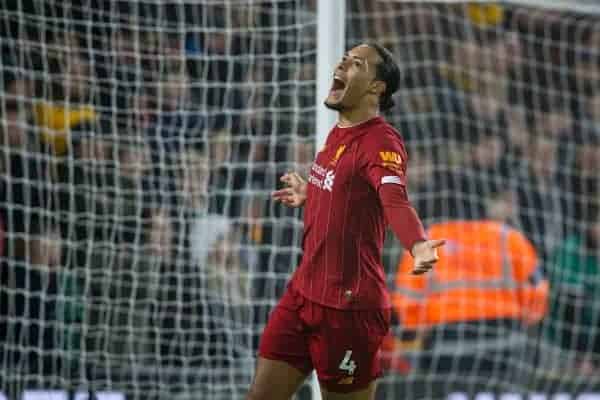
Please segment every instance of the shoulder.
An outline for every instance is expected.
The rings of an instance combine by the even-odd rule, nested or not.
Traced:
[[[363,135],[359,148],[365,152],[377,154],[382,151],[392,151],[401,154],[404,159],[405,157],[405,146],[403,138],[397,130],[387,122],[383,121],[382,122],[374,125],[364,137]]]
[[[382,142],[404,143],[404,139],[398,130],[393,126],[389,123],[383,119],[379,119],[371,128],[369,133],[367,136],[370,140]]]

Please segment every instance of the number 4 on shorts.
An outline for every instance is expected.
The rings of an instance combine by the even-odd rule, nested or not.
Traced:
[[[350,375],[354,375],[353,374],[356,368],[356,364],[351,358],[352,354],[352,350],[347,350],[344,357],[339,366],[339,369],[347,372],[349,376]]]

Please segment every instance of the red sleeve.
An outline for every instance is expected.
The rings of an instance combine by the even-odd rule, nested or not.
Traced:
[[[365,177],[371,186],[377,191],[382,184],[387,183],[393,183],[406,186],[406,178],[407,156],[402,140],[394,133],[386,131],[379,132],[377,137],[363,143],[361,150]]]
[[[415,242],[427,239],[423,226],[413,207],[409,203],[406,192],[406,184],[407,155],[402,139],[392,129],[384,128],[375,136],[371,136],[369,141],[364,141],[360,149],[364,163],[365,178],[378,194],[384,209],[385,218],[403,247],[410,251]]]
[[[416,242],[426,240],[426,235],[423,225],[416,212],[408,200],[405,187],[397,184],[385,184],[380,186],[378,191],[380,200],[384,210],[385,217],[388,223],[403,247],[410,252],[413,246]]]

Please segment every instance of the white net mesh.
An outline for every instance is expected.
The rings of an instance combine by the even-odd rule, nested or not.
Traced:
[[[78,2],[47,1],[3,4],[0,15],[2,30],[2,222],[7,244],[2,255],[2,312],[1,391],[15,398],[27,389],[115,390],[133,398],[235,398],[246,389],[252,377],[257,337],[299,256],[299,216],[268,204],[268,196],[283,170],[302,167],[312,156],[314,109],[314,11],[299,2],[170,2],[122,1]]]
[[[390,373],[380,386],[381,398],[446,398],[451,392],[458,398],[499,398],[513,394],[527,398],[528,391],[546,396],[599,393],[600,339],[598,332],[600,265],[597,162],[600,156],[598,101],[598,42],[600,26],[598,16],[548,8],[530,8],[519,5],[474,4],[432,5],[382,0],[378,2],[352,2],[347,21],[349,45],[371,40],[386,44],[398,58],[405,74],[405,84],[389,117],[404,135],[409,147],[409,193],[420,215],[433,232],[443,232],[450,241],[442,256],[451,261],[444,263],[420,286],[396,271],[398,246],[392,241],[385,265],[389,267],[390,286],[402,298],[395,308],[401,323],[395,329],[397,340]],[[484,225],[465,222],[487,218],[503,221],[526,236],[528,241],[512,238],[506,248],[499,240],[491,241]],[[544,294],[545,281],[532,267],[530,277],[520,276],[529,240],[551,290]],[[514,304],[520,307],[518,319],[507,307]],[[500,280],[489,272],[505,271]],[[501,254],[497,262],[488,255]],[[461,221],[450,227],[449,221]],[[548,308],[538,307],[548,301]]]
[[[96,398],[241,398],[252,377],[257,340],[300,255],[301,215],[270,203],[268,197],[282,171],[307,169],[314,153],[316,6],[312,1],[150,1],[11,1],[0,5],[2,91],[0,101],[1,181],[0,392],[14,399],[31,389],[97,393]],[[386,360],[391,366],[379,389],[381,399],[446,397],[451,392],[535,393],[550,394],[600,391],[600,339],[598,335],[600,266],[597,166],[600,162],[599,19],[591,15],[513,5],[431,5],[392,1],[348,1],[346,20],[348,47],[367,40],[382,43],[395,53],[404,73],[404,84],[389,118],[405,136],[411,159],[409,193],[427,226],[458,219],[492,217],[508,221],[532,242],[550,283],[549,308],[540,323],[515,328],[494,315],[492,323],[440,324],[437,329],[410,326],[407,321],[394,327],[397,345],[386,347]],[[393,291],[400,248],[392,239],[384,257]],[[27,392],[53,398],[67,392]],[[478,307],[475,299],[463,307]]]

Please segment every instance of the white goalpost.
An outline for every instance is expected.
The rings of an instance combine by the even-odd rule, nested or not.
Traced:
[[[317,36],[316,43],[317,47],[316,62],[316,117],[315,151],[318,151],[324,145],[327,135],[336,122],[336,113],[324,107],[323,102],[327,96],[332,83],[332,72],[336,64],[341,58],[345,51],[345,26],[346,0],[317,0]],[[310,379],[311,391],[311,399],[321,400],[321,392],[316,374],[313,372]]]
[[[316,66],[317,70],[316,91],[316,111],[317,115],[316,126],[316,149],[321,148],[325,141],[327,135],[331,128],[336,123],[335,111],[326,109],[323,105],[323,101],[327,96],[331,85],[332,77],[332,72],[346,50],[345,47],[346,44],[345,39],[346,32],[345,25],[346,4],[345,0],[336,0],[332,1],[322,0],[318,0],[317,7],[317,59]]]

